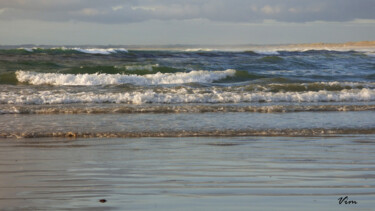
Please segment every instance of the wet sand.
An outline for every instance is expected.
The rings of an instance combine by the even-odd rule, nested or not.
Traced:
[[[375,204],[375,135],[346,135],[333,137],[259,137],[161,138],[74,139],[56,138],[28,139],[0,139],[0,210],[372,210]],[[354,201],[358,204],[339,204],[338,198],[348,196],[348,201]]]

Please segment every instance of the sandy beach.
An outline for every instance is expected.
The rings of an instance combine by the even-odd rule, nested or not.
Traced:
[[[0,204],[1,210],[190,210],[194,209],[217,210],[290,210],[291,208],[301,210],[372,210],[375,197],[375,188],[373,180],[375,159],[374,152],[375,137],[371,135],[323,137],[262,137],[214,138],[146,138],[116,139],[8,139],[0,141]],[[358,204],[339,204],[338,198],[348,196],[348,201],[354,201]]]

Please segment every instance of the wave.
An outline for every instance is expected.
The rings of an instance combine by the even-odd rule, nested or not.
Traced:
[[[122,53],[128,53],[128,50],[127,50],[123,48],[105,48],[107,49],[99,48],[89,48],[85,49],[81,48],[71,48],[74,50],[85,53],[92,54],[103,54],[107,55],[109,54],[121,52]]]
[[[353,48],[301,48],[279,47],[274,48],[265,46],[264,48],[259,47],[253,48],[236,48],[230,49],[216,48],[193,48],[177,50],[165,48],[166,49],[159,49],[151,51],[141,49],[132,51],[132,53],[149,53],[156,54],[164,52],[164,53],[168,52],[174,54],[187,53],[185,52],[200,53],[206,54],[212,53],[219,56],[227,53],[234,54],[243,53],[247,55],[263,55],[274,56],[288,54],[307,54],[324,52],[329,53],[340,53],[355,52],[362,53],[369,56],[374,56],[374,48],[357,48],[359,49]],[[0,49],[0,54],[22,54],[42,53],[54,55],[57,54],[94,54],[107,55],[120,53],[121,54],[130,52],[127,49],[119,47],[120,48],[102,48],[68,47],[58,47],[50,48],[34,47],[30,48],[24,47],[13,49]]]
[[[182,87],[178,89],[169,89],[156,91],[152,89],[146,89],[139,91],[132,91],[117,93],[112,93],[108,92],[104,93],[93,92],[91,91],[85,92],[71,93],[67,91],[38,91],[27,93],[4,92],[0,92],[0,104],[61,104],[84,103],[114,103],[137,104],[146,104],[153,103],[168,104],[191,103],[267,103],[291,102],[299,103],[304,102],[308,103],[325,102],[366,102],[375,101],[375,90],[366,88],[336,91],[330,91],[322,90],[318,91],[296,92],[287,92],[241,91],[235,92],[222,89],[213,88],[209,89],[190,89]]]
[[[266,85],[260,86],[248,85],[247,89],[254,89],[272,92],[289,92],[293,91],[296,92],[319,91],[338,91],[354,89],[364,89],[362,88],[374,89],[375,87],[375,83],[352,82],[343,82],[333,81],[331,82],[323,82],[301,83],[271,83]],[[284,79],[282,78],[272,78],[277,81],[278,80],[282,81]],[[267,79],[264,79],[267,81],[268,77]]]
[[[140,137],[191,137],[224,136],[230,136],[232,137],[239,136],[308,136],[312,137],[341,135],[346,134],[375,134],[375,128],[358,129],[358,128],[333,129],[317,128],[313,128],[309,129],[258,129],[236,130],[232,129],[214,130],[200,130],[198,131],[194,130],[190,131],[186,130],[166,131],[160,132],[147,131],[133,132],[87,132],[65,131],[41,132],[32,132],[28,131],[20,132],[0,132],[0,138],[44,138],[49,137],[72,138],[114,138],[119,137],[123,138]]]
[[[205,113],[242,112],[265,113],[279,113],[302,112],[338,112],[361,111],[375,111],[375,105],[267,105],[263,106],[243,105],[227,105],[223,104],[219,105],[208,104],[172,105],[168,104],[150,105],[110,104],[102,104],[98,105],[81,103],[83,104],[70,104],[62,106],[60,104],[28,105],[0,105],[0,114],[119,114],[126,113],[124,114],[143,113]]]
[[[10,53],[45,53],[56,54],[63,53],[61,54],[68,53],[79,53],[94,54],[98,54],[107,55],[115,53],[128,53],[128,50],[124,48],[67,48],[63,47],[53,48],[44,48],[35,47],[31,48],[19,48],[15,49],[1,50]]]
[[[154,70],[154,69],[159,67],[159,64],[151,64],[149,65],[131,65],[119,66],[115,66],[115,68],[121,69],[123,68],[130,71],[145,70],[149,71],[150,72]]]
[[[367,54],[367,53],[371,54],[372,51],[373,53],[373,49],[366,50],[360,49],[361,50],[349,49],[338,49],[318,48],[300,48],[302,49],[294,48],[273,48],[275,49],[269,48],[266,48],[262,49],[258,49],[239,51],[245,53],[252,55],[261,55],[270,56],[287,55],[291,55],[298,54],[296,55],[307,54],[330,53],[332,54],[337,53],[350,53],[354,52],[363,53]]]
[[[274,55],[269,55],[264,57],[263,57],[257,60],[257,62],[273,63],[274,64],[280,63],[284,62],[284,59],[281,57]]]
[[[368,49],[358,48],[360,49],[352,48],[297,48],[277,47],[275,48],[265,47],[263,48],[259,48],[237,49],[225,49],[203,48],[193,48],[182,50],[185,52],[206,52],[239,53],[244,53],[252,55],[265,55],[274,56],[281,55],[284,53],[288,53],[292,54],[295,53],[299,54],[304,53],[319,53],[323,52],[330,53],[348,53],[353,52],[364,53],[369,55],[373,55],[374,51],[373,47]],[[169,51],[165,49],[166,50],[159,50],[162,51]]]
[[[140,75],[155,74],[159,72],[162,73],[172,73],[181,72],[185,71],[182,69],[178,69],[170,67],[162,66],[157,65],[159,64],[140,65],[134,64],[129,65],[96,65],[78,66],[67,69],[61,70],[60,69],[59,73],[66,74],[76,74],[74,75],[81,74],[115,74],[128,75],[126,74],[135,75]],[[14,78],[16,78],[16,76],[14,73]]]
[[[19,82],[18,81],[16,77],[14,72],[7,72],[5,73],[0,73],[0,84],[10,84],[15,85]]]
[[[231,69],[223,71],[205,71],[201,70],[197,71],[173,73],[161,73],[142,75],[143,76],[132,74],[133,75],[115,74],[71,74],[49,73],[42,73],[23,71],[17,71],[16,73],[17,81],[37,85],[47,84],[52,85],[98,85],[116,85],[123,84],[146,85],[173,84],[196,83],[209,83],[235,75],[236,71]]]
[[[189,48],[191,49],[186,49],[183,51],[188,52],[208,52],[217,51],[221,51],[217,49],[203,48]]]
[[[254,50],[253,52],[257,53],[255,54],[268,55],[277,55],[281,54],[277,51],[279,50]]]
[[[29,52],[33,52],[33,48],[18,48],[18,50],[23,50]]]

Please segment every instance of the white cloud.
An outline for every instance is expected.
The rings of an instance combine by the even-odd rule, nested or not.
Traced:
[[[351,21],[348,23],[359,24],[375,24],[375,19],[355,19]]]
[[[85,8],[81,10],[81,13],[86,16],[94,16],[100,14],[100,13],[97,9],[89,8]]]
[[[0,11],[0,15],[8,9],[6,8],[1,8]]]
[[[151,11],[155,11],[158,10],[154,7],[139,6],[131,6],[131,9],[134,10],[140,10]]]
[[[281,8],[277,6],[272,7],[269,5],[264,6],[261,10],[264,13],[268,15],[272,15],[277,14],[281,12]]]
[[[292,13],[296,13],[300,12],[300,10],[296,8],[289,8],[288,11]]]
[[[123,9],[123,6],[121,5],[117,6],[113,6],[112,9],[114,11],[120,10]]]

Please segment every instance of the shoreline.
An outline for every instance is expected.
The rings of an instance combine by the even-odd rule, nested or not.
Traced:
[[[5,139],[10,139],[15,138],[19,139],[42,138],[90,138],[160,138],[198,137],[196,138],[213,137],[285,137],[337,137],[351,135],[370,135],[375,134],[375,128],[357,128],[335,129],[313,128],[311,129],[278,129],[256,130],[234,130],[212,131],[188,131],[184,130],[180,131],[169,131],[151,132],[147,131],[139,132],[78,132],[71,131],[67,132],[20,132],[8,133],[0,132],[0,140]]]
[[[231,50],[246,50],[269,49],[273,49],[278,48],[287,50],[302,49],[306,49],[316,50],[328,48],[341,49],[349,49],[353,48],[357,49],[366,48],[375,48],[375,40],[373,41],[363,41],[336,43],[326,43],[322,42],[316,43],[278,44],[240,44],[230,45],[226,44],[218,45],[192,44],[182,44],[160,45],[97,45],[93,44],[77,45],[57,45],[31,44],[9,45],[0,45],[0,49],[6,49],[29,48],[63,48],[61,47],[70,48],[76,47],[85,48],[124,48],[128,50],[168,50],[195,49],[208,50],[212,48],[215,50]]]

